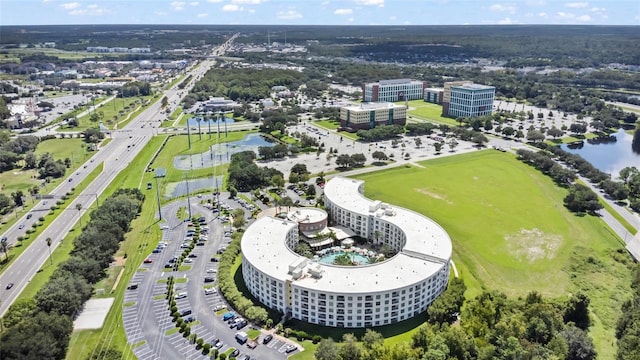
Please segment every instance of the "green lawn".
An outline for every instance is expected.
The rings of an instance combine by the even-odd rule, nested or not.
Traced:
[[[459,124],[454,119],[448,118],[441,116],[442,112],[442,106],[435,104],[426,102],[422,100],[414,100],[409,102],[409,110],[407,111],[408,117],[412,116],[416,118],[442,124],[446,124],[452,126],[456,126]],[[404,102],[398,102],[398,104],[404,104]]]
[[[335,131],[340,125],[338,121],[323,119],[325,120],[318,120],[310,121],[312,124],[317,126],[331,131]],[[341,136],[353,140],[358,140],[359,136],[355,133],[351,133],[346,131],[341,131],[336,133]]]
[[[111,129],[116,122],[124,120],[127,115],[139,108],[143,101],[151,99],[153,96],[148,96],[144,97],[138,97],[116,98],[106,103],[99,106],[97,110],[98,114],[102,113],[103,118],[102,122]],[[65,128],[66,131],[81,131],[87,128],[95,127],[99,124],[90,120],[91,113],[78,118],[79,125],[77,127]],[[96,99],[95,103],[98,103],[105,99]]]
[[[458,156],[420,162],[424,168],[404,167],[357,176],[365,181],[365,196],[415,210],[432,218],[448,232],[453,242],[453,258],[468,287],[468,296],[474,296],[484,289],[497,289],[511,296],[522,296],[534,290],[551,297],[562,297],[579,290],[587,293],[591,299],[593,316],[598,319],[591,332],[600,354],[613,355],[615,350],[614,327],[620,312],[620,304],[628,295],[629,274],[625,264],[629,256],[619,256],[620,241],[599,218],[575,216],[563,207],[562,202],[567,190],[555,186],[551,180],[530,167],[518,161],[510,154],[488,151],[482,151]],[[597,273],[587,260],[590,257],[599,264]]]

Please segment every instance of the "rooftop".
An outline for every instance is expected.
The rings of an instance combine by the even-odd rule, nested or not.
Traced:
[[[387,103],[383,102],[379,103],[370,102],[372,103],[360,103],[362,104],[344,106],[344,108],[350,111],[361,111],[366,110],[366,111],[382,109],[390,109],[405,108],[405,105],[401,105],[389,102]]]
[[[299,262],[301,256],[293,252],[285,243],[286,234],[297,227],[295,222],[267,216],[257,219],[244,233],[241,245],[243,257],[267,275],[280,280],[291,279],[295,284],[325,292],[373,293],[420,282],[440,270],[443,263],[449,261],[452,251],[451,241],[447,233],[435,222],[415,212],[398,207],[388,208],[393,210],[393,215],[386,215],[383,209],[370,213],[370,206],[380,203],[365,198],[358,190],[363,181],[335,177],[325,185],[325,194],[335,201],[340,200],[340,205],[346,209],[384,218],[404,230],[407,236],[407,242],[403,250],[391,259],[370,265],[352,266],[338,266],[311,262],[306,267],[303,276],[295,280],[289,272],[289,265]],[[307,272],[311,269],[319,269],[322,277],[314,277]]]
[[[482,90],[495,89],[495,87],[491,86],[483,85],[481,84],[470,83],[466,84],[457,86],[451,86],[452,90],[454,88],[469,90]]]

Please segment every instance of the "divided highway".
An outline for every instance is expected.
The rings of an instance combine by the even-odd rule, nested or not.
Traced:
[[[45,212],[62,196],[84,179],[99,163],[104,163],[103,170],[89,186],[72,201],[66,205],[66,209],[35,239],[26,241],[25,245],[29,247],[0,275],[0,316],[4,315],[7,310],[41,267],[48,266],[46,262],[49,255],[46,241],[47,237],[52,239],[52,252],[79,219],[79,212],[76,208],[76,204],[81,204],[83,213],[90,208],[97,198],[115,178],[135,157],[157,132],[156,128],[162,120],[160,101],[156,101],[134,119],[123,129],[111,133],[112,140],[99,151],[75,173],[50,193],[55,198],[41,201],[35,206],[30,219],[26,215],[4,234],[10,244],[15,243],[19,235]],[[188,73],[195,79],[184,89],[180,90],[175,86],[164,93],[170,102],[178,103],[194,84],[214,63],[210,60],[205,60]],[[235,35],[213,52],[223,52],[234,39]],[[5,289],[9,283],[15,284],[11,289]],[[25,224],[24,228],[20,230],[20,224]]]

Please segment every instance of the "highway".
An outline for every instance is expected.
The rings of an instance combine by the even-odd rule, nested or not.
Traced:
[[[112,140],[98,151],[88,162],[50,193],[55,198],[41,201],[34,207],[33,216],[28,220],[26,214],[2,236],[6,236],[8,243],[14,244],[19,236],[45,211],[83,179],[100,163],[104,163],[103,172],[72,201],[64,205],[66,209],[35,239],[25,241],[24,245],[29,247],[0,275],[0,316],[4,316],[7,310],[42,266],[49,266],[47,260],[49,253],[46,243],[46,238],[52,238],[51,251],[55,249],[79,219],[79,212],[83,213],[90,208],[97,198],[115,178],[130,163],[157,132],[156,128],[164,117],[161,113],[161,101],[156,101],[127,125],[123,130],[111,132]],[[214,63],[210,60],[204,60],[200,65],[190,70],[193,80],[182,91],[175,86],[164,93],[170,103],[178,103],[196,82]],[[235,38],[235,35],[213,52],[217,54],[224,51]],[[10,283],[15,285],[10,289],[4,288]],[[81,204],[82,208],[78,211],[75,204]],[[20,224],[25,224],[24,229],[19,229]]]

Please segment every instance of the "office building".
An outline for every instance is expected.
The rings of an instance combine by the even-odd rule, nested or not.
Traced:
[[[467,81],[462,82],[455,82],[445,83],[443,97],[443,111],[442,115],[454,118],[465,117],[475,117],[487,115],[491,115],[492,111],[495,94],[495,87],[477,84]]]
[[[392,103],[363,103],[359,105],[341,107],[340,112],[340,126],[345,129],[350,130],[370,129],[382,125],[399,125],[404,126],[406,123],[406,106]]]
[[[395,79],[391,80],[384,80],[374,83],[365,83],[363,86],[363,102],[393,102],[409,100],[423,99],[423,91],[426,86],[426,82],[407,79]]]

